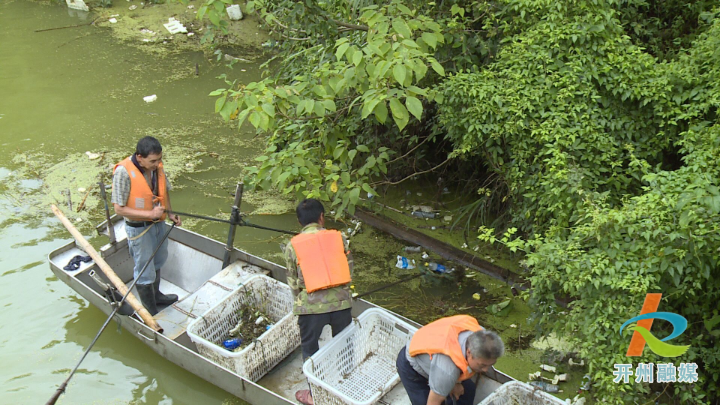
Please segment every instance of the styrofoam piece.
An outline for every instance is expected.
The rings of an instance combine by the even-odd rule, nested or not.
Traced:
[[[297,322],[297,316],[292,313],[294,299],[289,286],[267,276],[257,275],[249,278],[240,286],[199,317],[190,323],[187,329],[188,336],[195,343],[199,353],[217,364],[230,370],[254,382],[259,380],[297,348],[300,344],[300,334]],[[239,318],[238,310],[248,304],[252,304],[258,307],[271,318],[272,326],[251,344],[238,352],[232,352],[218,346],[227,336],[230,330],[237,325]]]
[[[66,0],[66,3],[68,7],[69,8],[77,10],[85,11],[89,11],[88,7],[83,0]]]
[[[565,402],[543,391],[536,389],[528,384],[518,381],[512,381],[504,384],[477,405],[509,405],[513,404],[534,405],[554,405],[565,404]]]
[[[373,308],[363,312],[358,318],[312,356],[303,363],[303,372],[310,383],[314,403],[320,405],[369,405],[375,403],[399,382],[399,376],[396,369],[396,359],[401,348],[405,346],[409,338],[417,329],[385,310]]]
[[[157,95],[154,94],[149,96],[143,97],[143,99],[146,103],[150,103],[156,101],[157,99]]]
[[[115,18],[110,18],[108,21],[111,23],[117,23],[117,19]]]
[[[235,21],[243,19],[243,15],[239,5],[235,4],[234,4],[227,7],[226,8],[227,13],[230,19]]]
[[[178,21],[175,18],[171,17],[168,23],[163,24],[168,31],[172,34],[181,33],[186,33],[188,32],[185,26],[184,26]]]

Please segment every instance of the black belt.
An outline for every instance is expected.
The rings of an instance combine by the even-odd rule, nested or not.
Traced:
[[[136,228],[148,226],[154,223],[153,221],[143,221],[137,222],[125,221],[125,224],[128,226]]]

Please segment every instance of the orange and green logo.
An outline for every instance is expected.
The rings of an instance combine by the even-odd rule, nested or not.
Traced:
[[[620,329],[621,335],[624,328],[628,325],[628,330],[633,330],[633,335],[626,356],[630,357],[641,356],[646,344],[655,354],[665,357],[677,357],[685,353],[690,346],[673,345],[665,342],[681,335],[687,328],[687,319],[678,314],[666,312],[657,312],[662,295],[662,293],[647,293],[640,315],[630,319],[623,324]],[[654,319],[660,319],[665,320],[671,323],[673,327],[672,333],[663,339],[658,339],[650,332]]]

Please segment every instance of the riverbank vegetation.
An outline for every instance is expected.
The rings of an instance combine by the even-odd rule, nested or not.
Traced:
[[[720,249],[720,123],[716,114],[720,98],[720,12],[712,2],[609,0],[556,2],[527,0],[410,2],[361,0],[314,2],[249,0],[247,10],[258,15],[275,37],[272,75],[247,85],[228,79],[226,88],[214,91],[217,113],[241,126],[246,120],[265,138],[267,149],[250,171],[249,181],[256,186],[327,201],[339,215],[346,210],[352,212],[365,193],[376,195],[413,177],[432,176],[441,190],[445,185],[475,197],[469,208],[480,221],[479,238],[522,252],[532,287],[526,296],[533,310],[531,319],[539,334],[554,333],[572,342],[590,365],[593,396],[604,403],[626,403],[643,398],[706,404],[720,396],[720,316],[717,305],[720,295],[718,256]],[[679,313],[689,320],[688,331],[671,342],[691,346],[687,353],[675,359],[661,358],[648,350],[638,359],[624,357],[630,336],[617,333],[622,322],[637,315],[647,292],[663,292],[660,311]],[[696,383],[613,384],[613,364],[635,362],[696,362],[700,381]],[[671,333],[662,321],[652,331],[661,338]],[[555,305],[560,298],[570,302],[566,310]]]

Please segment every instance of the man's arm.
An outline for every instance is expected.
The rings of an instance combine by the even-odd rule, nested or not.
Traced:
[[[150,211],[134,209],[126,206],[122,206],[116,203],[113,203],[114,209],[117,214],[123,216],[128,217],[139,218],[144,219],[148,221],[153,221],[159,219],[162,215],[165,209],[161,206],[156,206]]]
[[[428,405],[441,405],[445,402],[445,397],[438,394],[431,390],[430,389],[427,404]]]
[[[177,226],[181,226],[182,222],[180,217],[178,215],[174,214],[168,214],[168,218],[176,224]],[[169,190],[166,191],[167,201],[167,209],[168,211],[172,211],[171,207],[170,196]]]
[[[288,242],[285,249],[285,255],[287,271],[286,277],[288,286],[291,288],[294,298],[298,296],[300,292],[298,272],[297,265],[296,255],[289,242]]]
[[[346,258],[348,263],[349,269],[351,276],[353,273],[354,263],[352,254],[349,247],[349,242],[343,235],[342,238],[345,251]]]

